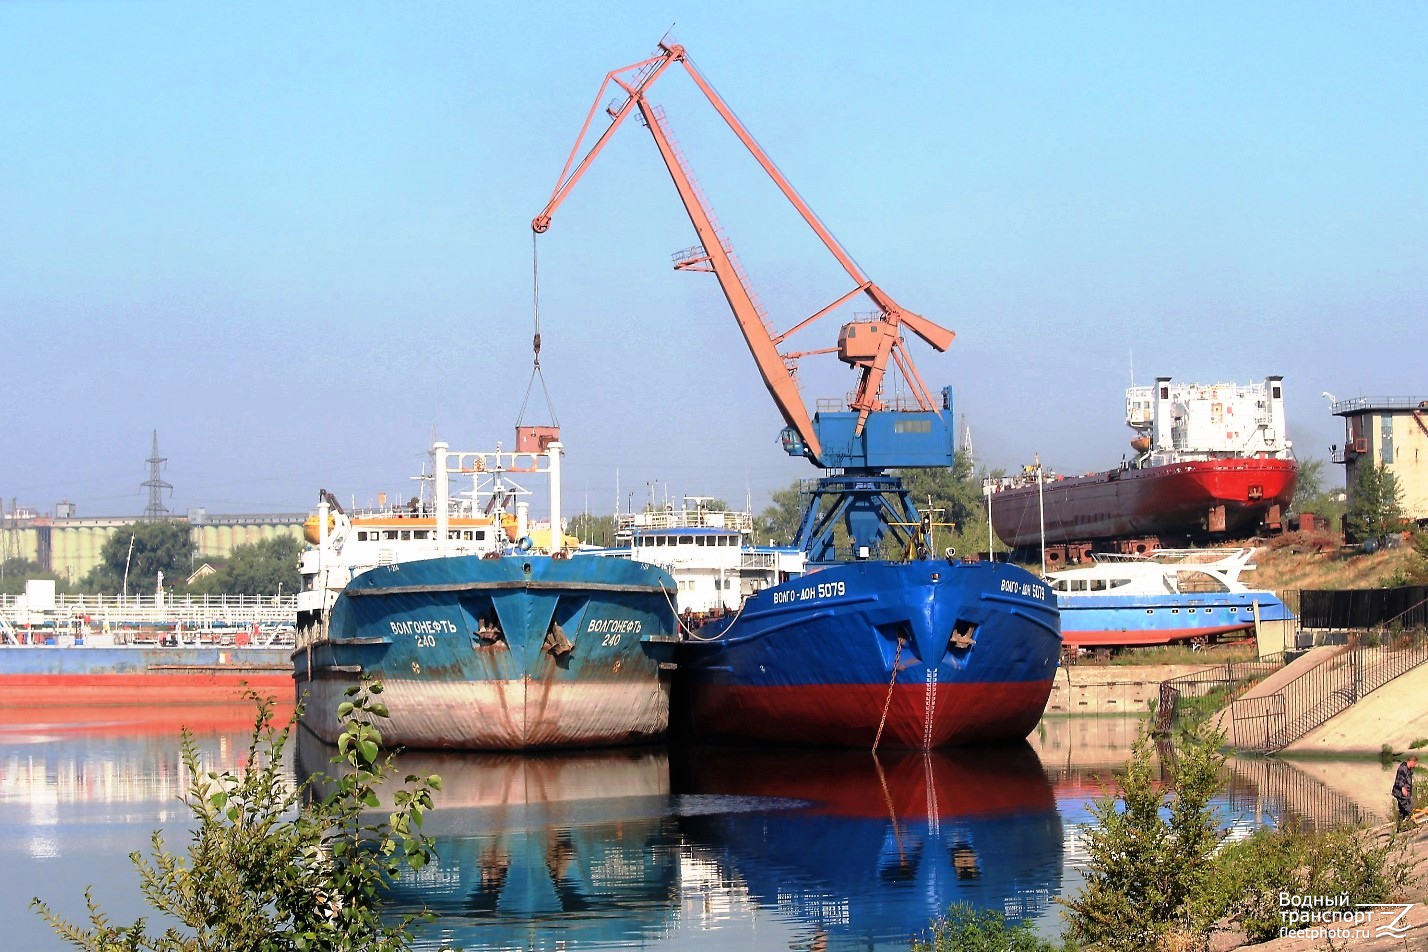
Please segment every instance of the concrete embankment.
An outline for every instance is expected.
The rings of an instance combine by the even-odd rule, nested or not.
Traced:
[[[1428,664],[1407,672],[1359,699],[1355,704],[1287,747],[1283,753],[1287,755],[1322,754],[1345,755],[1377,755],[1385,744],[1398,753],[1405,751],[1414,743],[1428,738]]]
[[[1058,672],[1046,709],[1046,715],[1117,715],[1144,716],[1149,714],[1158,700],[1161,681],[1203,670],[1211,665],[1150,665],[1132,666],[1084,664],[1063,666]]]
[[[1282,750],[1281,754],[1335,757],[1376,757],[1385,744],[1400,754],[1428,736],[1428,665],[1423,665],[1360,697],[1356,703]],[[1046,716],[1075,715],[1147,716],[1155,709],[1162,681],[1212,669],[1214,665],[1129,665],[1068,665],[1059,670],[1045,710]],[[1330,646],[1313,649],[1241,693],[1241,699],[1267,697],[1280,691],[1287,683],[1321,666],[1338,666],[1343,648]],[[1289,720],[1303,712],[1295,710],[1283,712]],[[1335,683],[1321,676],[1328,691]],[[1307,698],[1297,703],[1310,704],[1317,699]]]

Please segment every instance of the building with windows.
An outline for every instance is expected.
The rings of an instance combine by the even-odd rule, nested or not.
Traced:
[[[1332,412],[1345,420],[1345,436],[1343,448],[1332,447],[1332,461],[1345,465],[1345,484],[1351,503],[1359,466],[1380,464],[1393,474],[1402,492],[1403,514],[1420,523],[1428,522],[1428,397],[1358,397],[1332,402]]]
[[[100,563],[101,550],[110,537],[136,522],[142,521],[142,517],[79,517],[73,504],[61,502],[52,516],[17,507],[0,513],[0,561],[16,558],[33,562],[66,581],[77,582]],[[186,519],[176,516],[177,521],[187,521],[196,547],[194,568],[206,561],[223,558],[240,545],[253,544],[283,535],[301,539],[306,514],[230,515],[210,514],[201,509],[191,509]]]

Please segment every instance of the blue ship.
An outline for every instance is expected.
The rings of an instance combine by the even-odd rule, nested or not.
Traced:
[[[803,548],[756,545],[752,513],[708,510],[700,496],[698,506],[651,508],[617,518],[617,546],[589,553],[655,565],[672,574],[677,584],[682,640],[676,693],[680,728],[699,737],[859,747],[923,748],[1024,739],[1043,713],[1061,652],[1057,606],[1049,586],[1015,566],[932,557],[928,546],[901,561],[871,559],[809,566]]]
[[[558,487],[559,442],[535,452],[451,454],[437,443],[436,503],[412,506],[406,529],[393,513],[377,519],[332,512],[329,495],[318,509],[319,544],[304,559],[305,592],[300,602],[299,645],[292,655],[298,699],[305,702],[303,724],[323,741],[334,743],[342,730],[336,714],[347,689],[365,678],[382,681],[390,719],[380,726],[386,743],[429,749],[524,749],[625,744],[660,739],[667,731],[676,634],[672,579],[656,567],[621,560],[569,559],[569,539],[549,531],[541,542],[522,509],[509,534],[500,508],[512,494],[512,472],[545,472]],[[461,501],[468,510],[453,512],[445,476],[453,472],[473,476],[476,490]],[[481,497],[499,501],[485,517],[473,502]],[[551,526],[559,526],[558,504],[552,503]]]
[[[802,744],[929,749],[953,745],[1023,740],[1043,714],[1059,662],[1061,642],[1057,605],[1048,586],[1018,567],[992,562],[968,562],[951,557],[900,562],[876,560],[832,564],[750,595],[736,614],[703,623],[686,638],[681,659],[680,683],[687,685],[689,728],[699,736]]]

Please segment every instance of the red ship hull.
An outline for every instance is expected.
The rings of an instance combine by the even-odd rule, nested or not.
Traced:
[[[120,674],[0,675],[0,709],[41,707],[52,704],[129,705],[140,703],[158,706],[177,704],[229,704],[243,700],[251,692],[288,706],[292,705],[293,681],[291,672],[201,672],[165,674]]]
[[[1252,535],[1267,523],[1277,524],[1292,499],[1297,482],[1297,463],[1291,459],[1265,458],[1236,458],[1175,463],[1142,469],[1113,470],[1088,476],[1049,479],[1040,487],[1034,484],[994,491],[990,498],[991,521],[997,536],[1010,547],[1037,546],[1043,542],[1041,513],[1044,507],[1045,545],[1143,537],[1206,539]]]
[[[695,721],[710,735],[783,743],[867,748],[877,743],[885,748],[932,749],[1025,738],[1040,720],[1052,687],[1052,679],[1006,683],[898,684],[893,686],[860,684],[809,684],[778,687],[748,686],[704,686],[693,706]]]

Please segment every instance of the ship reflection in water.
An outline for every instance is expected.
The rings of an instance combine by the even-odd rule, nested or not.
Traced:
[[[1020,918],[1038,916],[1060,890],[1064,836],[1051,785],[1034,751],[1024,744],[1007,749],[870,754],[847,751],[775,751],[734,748],[698,748],[671,755],[663,748],[518,756],[407,752],[398,760],[400,773],[440,773],[444,785],[425,828],[435,839],[439,861],[399,881],[392,899],[401,910],[429,907],[441,917],[421,932],[418,948],[459,945],[469,949],[617,948],[637,945],[687,949],[697,937],[701,948],[902,948],[953,902],[967,902]],[[299,751],[299,770],[327,770],[331,749],[305,737]]]
[[[668,755],[661,746],[594,751],[521,753],[405,752],[397,760],[398,776],[439,774],[443,786],[422,830],[434,838],[438,860],[399,879],[390,898],[395,911],[430,909],[440,918],[420,932],[415,948],[461,947],[470,950],[520,948],[616,948],[645,943],[666,934],[677,910],[680,853],[677,817],[671,814]],[[298,772],[335,771],[328,761],[334,749],[300,731]]]
[[[1061,889],[1063,832],[1052,788],[1032,748],[1022,745],[944,752],[766,751],[695,751],[679,772],[688,776],[688,795],[682,798],[681,828],[691,849],[711,861],[721,874],[711,889],[735,887],[746,890],[751,899],[833,947],[901,946],[954,903],[962,902],[1020,919],[1038,916]],[[740,802],[754,808],[729,809]]]
[[[400,881],[394,898],[402,909],[433,908],[442,918],[421,928],[418,948],[610,950],[638,946],[654,952],[899,949],[956,901],[1032,920],[1042,936],[1059,935],[1063,920],[1051,897],[1078,892],[1085,858],[1079,824],[1089,821],[1088,803],[1108,790],[1142,724],[1138,718],[1048,718],[1032,737],[1033,747],[871,754],[847,751],[645,748],[543,755],[403,754],[401,773],[439,773],[445,781],[425,828],[436,837],[440,861]],[[162,828],[170,845],[182,849],[193,821],[179,799],[188,786],[180,755],[179,726],[192,728],[203,770],[241,770],[246,760],[253,709],[206,706],[154,715],[147,708],[49,709],[0,727],[0,918],[7,922],[6,949],[55,949],[59,941],[25,905],[36,895],[82,922],[86,885],[117,923],[149,915],[128,855],[149,852],[151,832]],[[1219,809],[1233,836],[1276,822],[1333,826],[1374,816],[1389,778],[1377,762],[1326,762],[1302,767],[1262,759],[1232,762]],[[332,749],[301,733],[295,762],[300,775],[332,771]]]

